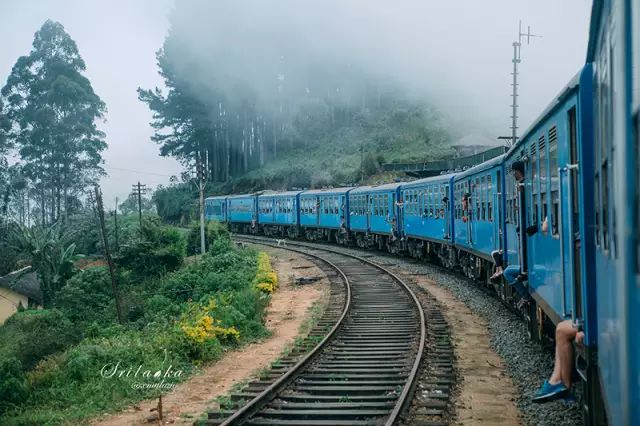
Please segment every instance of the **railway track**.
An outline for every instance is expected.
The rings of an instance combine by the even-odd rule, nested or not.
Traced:
[[[285,359],[269,372],[267,380],[254,381],[234,398],[236,410],[232,412],[213,412],[208,414],[207,424],[240,425],[393,425],[411,400],[425,346],[426,327],[425,316],[418,298],[404,281],[384,267],[360,257],[318,247],[289,243],[287,247],[279,247],[302,254],[313,259],[328,275],[332,284],[332,299],[325,315],[312,331],[300,353],[295,353]],[[277,247],[268,238],[236,236],[235,240]]]

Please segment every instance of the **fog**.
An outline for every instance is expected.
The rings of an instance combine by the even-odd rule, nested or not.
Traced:
[[[27,1],[3,3],[0,26],[0,79],[3,83],[17,57],[29,52],[33,34],[47,18],[60,21],[77,44],[87,64],[87,75],[109,109],[104,128],[109,146],[105,155],[107,176],[102,182],[108,205],[116,195],[122,198],[130,191],[130,185],[139,180],[154,187],[182,169],[175,160],[158,157],[158,147],[149,140],[151,114],[137,98],[136,88],[163,87],[155,62],[155,51],[160,48],[170,27],[174,37],[166,49],[174,49],[174,67],[195,86],[223,92],[232,100],[239,85],[250,87],[265,105],[273,101],[275,86],[283,85],[290,90],[326,90],[323,81],[343,81],[343,99],[349,99],[349,86],[368,81],[398,89],[411,97],[436,106],[463,132],[480,133],[492,138],[510,134],[511,73],[512,43],[517,36],[519,18],[534,33],[543,36],[523,45],[520,84],[520,129],[525,129],[584,63],[591,1],[583,0],[497,0],[482,2],[471,0],[434,1],[329,0],[321,1],[193,1],[149,0],[100,2],[63,0],[53,1]]]

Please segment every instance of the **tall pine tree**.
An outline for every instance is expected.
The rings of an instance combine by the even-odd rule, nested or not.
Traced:
[[[42,224],[54,223],[65,216],[73,199],[85,188],[103,174],[101,153],[107,146],[104,140],[105,134],[97,128],[96,122],[103,117],[106,110],[105,104],[93,90],[90,82],[82,73],[87,69],[75,42],[66,32],[60,23],[47,20],[35,34],[33,48],[29,54],[18,59],[1,92],[8,122],[7,138],[13,143],[22,161],[22,172],[29,181],[33,194],[39,205],[39,213]]]

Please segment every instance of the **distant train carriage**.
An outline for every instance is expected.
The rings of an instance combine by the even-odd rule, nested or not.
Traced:
[[[640,220],[639,195],[640,157],[638,132],[640,127],[640,5],[637,1],[623,0],[595,1],[593,5],[587,61],[593,63],[594,105],[594,156],[592,165],[584,170],[595,203],[591,204],[594,224],[590,230],[595,239],[595,262],[595,275],[597,311],[589,310],[590,317],[585,331],[589,342],[597,341],[598,374],[609,423],[613,425],[640,425],[640,249]]]
[[[290,238],[297,238],[299,231],[298,227],[299,223],[299,196],[302,191],[290,191],[286,192],[281,192],[265,193],[258,196],[258,222],[260,227],[265,235],[280,236],[287,236]]]
[[[253,194],[247,194],[243,195],[227,196],[227,204],[228,220],[230,224],[230,228],[232,232],[255,233],[258,231],[257,222],[257,195]]]
[[[454,203],[453,226],[454,235],[453,242],[455,246],[458,263],[466,275],[475,279],[487,279],[493,267],[494,262],[491,253],[495,250],[503,250],[505,246],[505,239],[503,238],[502,197],[504,182],[504,156],[500,156],[455,175],[453,182]]]
[[[402,207],[401,212],[402,234],[405,239],[405,246],[409,255],[415,258],[421,259],[430,256],[437,256],[444,265],[449,265],[451,261],[450,251],[449,250],[452,237],[453,216],[452,203],[452,193],[453,173],[414,181],[402,185],[401,192]]]
[[[216,196],[214,197],[207,197],[205,200],[205,219],[207,220],[220,222],[222,223],[227,222],[228,218],[227,213],[227,196]]]
[[[349,228],[349,214],[348,193],[353,187],[341,188],[315,190],[308,190],[300,194],[300,225],[304,235],[307,240],[324,240],[341,242],[345,241],[346,233]]]
[[[397,252],[400,247],[399,230],[400,232],[399,213],[401,196],[399,183],[360,187],[349,191],[348,196],[350,208],[350,229],[352,236],[359,247],[376,247],[380,249],[386,249],[391,252]]]

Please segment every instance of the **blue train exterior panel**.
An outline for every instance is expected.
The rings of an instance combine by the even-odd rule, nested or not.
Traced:
[[[217,196],[215,197],[209,197],[205,199],[205,219],[207,220],[220,222],[222,223],[227,222],[227,196]]]
[[[239,195],[227,197],[227,203],[228,219],[230,223],[254,223],[257,219],[257,195],[246,194],[248,195]]]
[[[348,204],[348,192],[353,188],[334,188],[336,189],[314,190],[306,191],[300,194],[300,225],[310,227],[317,227],[331,229],[339,229],[342,223],[347,229],[349,225]]]
[[[383,185],[362,187],[353,190],[349,192],[349,201],[351,204],[351,231],[370,232],[375,234],[386,235],[398,234],[401,225],[398,223],[399,215],[399,201],[401,198],[400,190],[401,184],[395,183]]]
[[[412,238],[423,239],[439,242],[451,241],[452,231],[451,190],[454,175],[443,175],[419,180],[402,185],[401,189],[402,211],[402,224],[403,236]]]
[[[501,188],[504,175],[503,156],[499,156],[478,166],[456,175],[453,180],[454,196],[454,242],[456,247],[468,250],[477,256],[491,260],[491,251],[504,248],[503,232],[501,226]]]
[[[593,182],[597,321],[597,335],[599,372],[609,424],[634,425],[640,424],[640,229],[639,183],[638,179],[640,132],[640,6],[637,1],[623,0],[595,1],[593,7],[587,60],[593,64],[594,112],[594,165],[589,176]]]
[[[292,192],[271,193],[258,196],[258,222],[262,225],[280,225],[293,226],[299,223],[298,211],[299,197],[301,191],[290,191]]]

